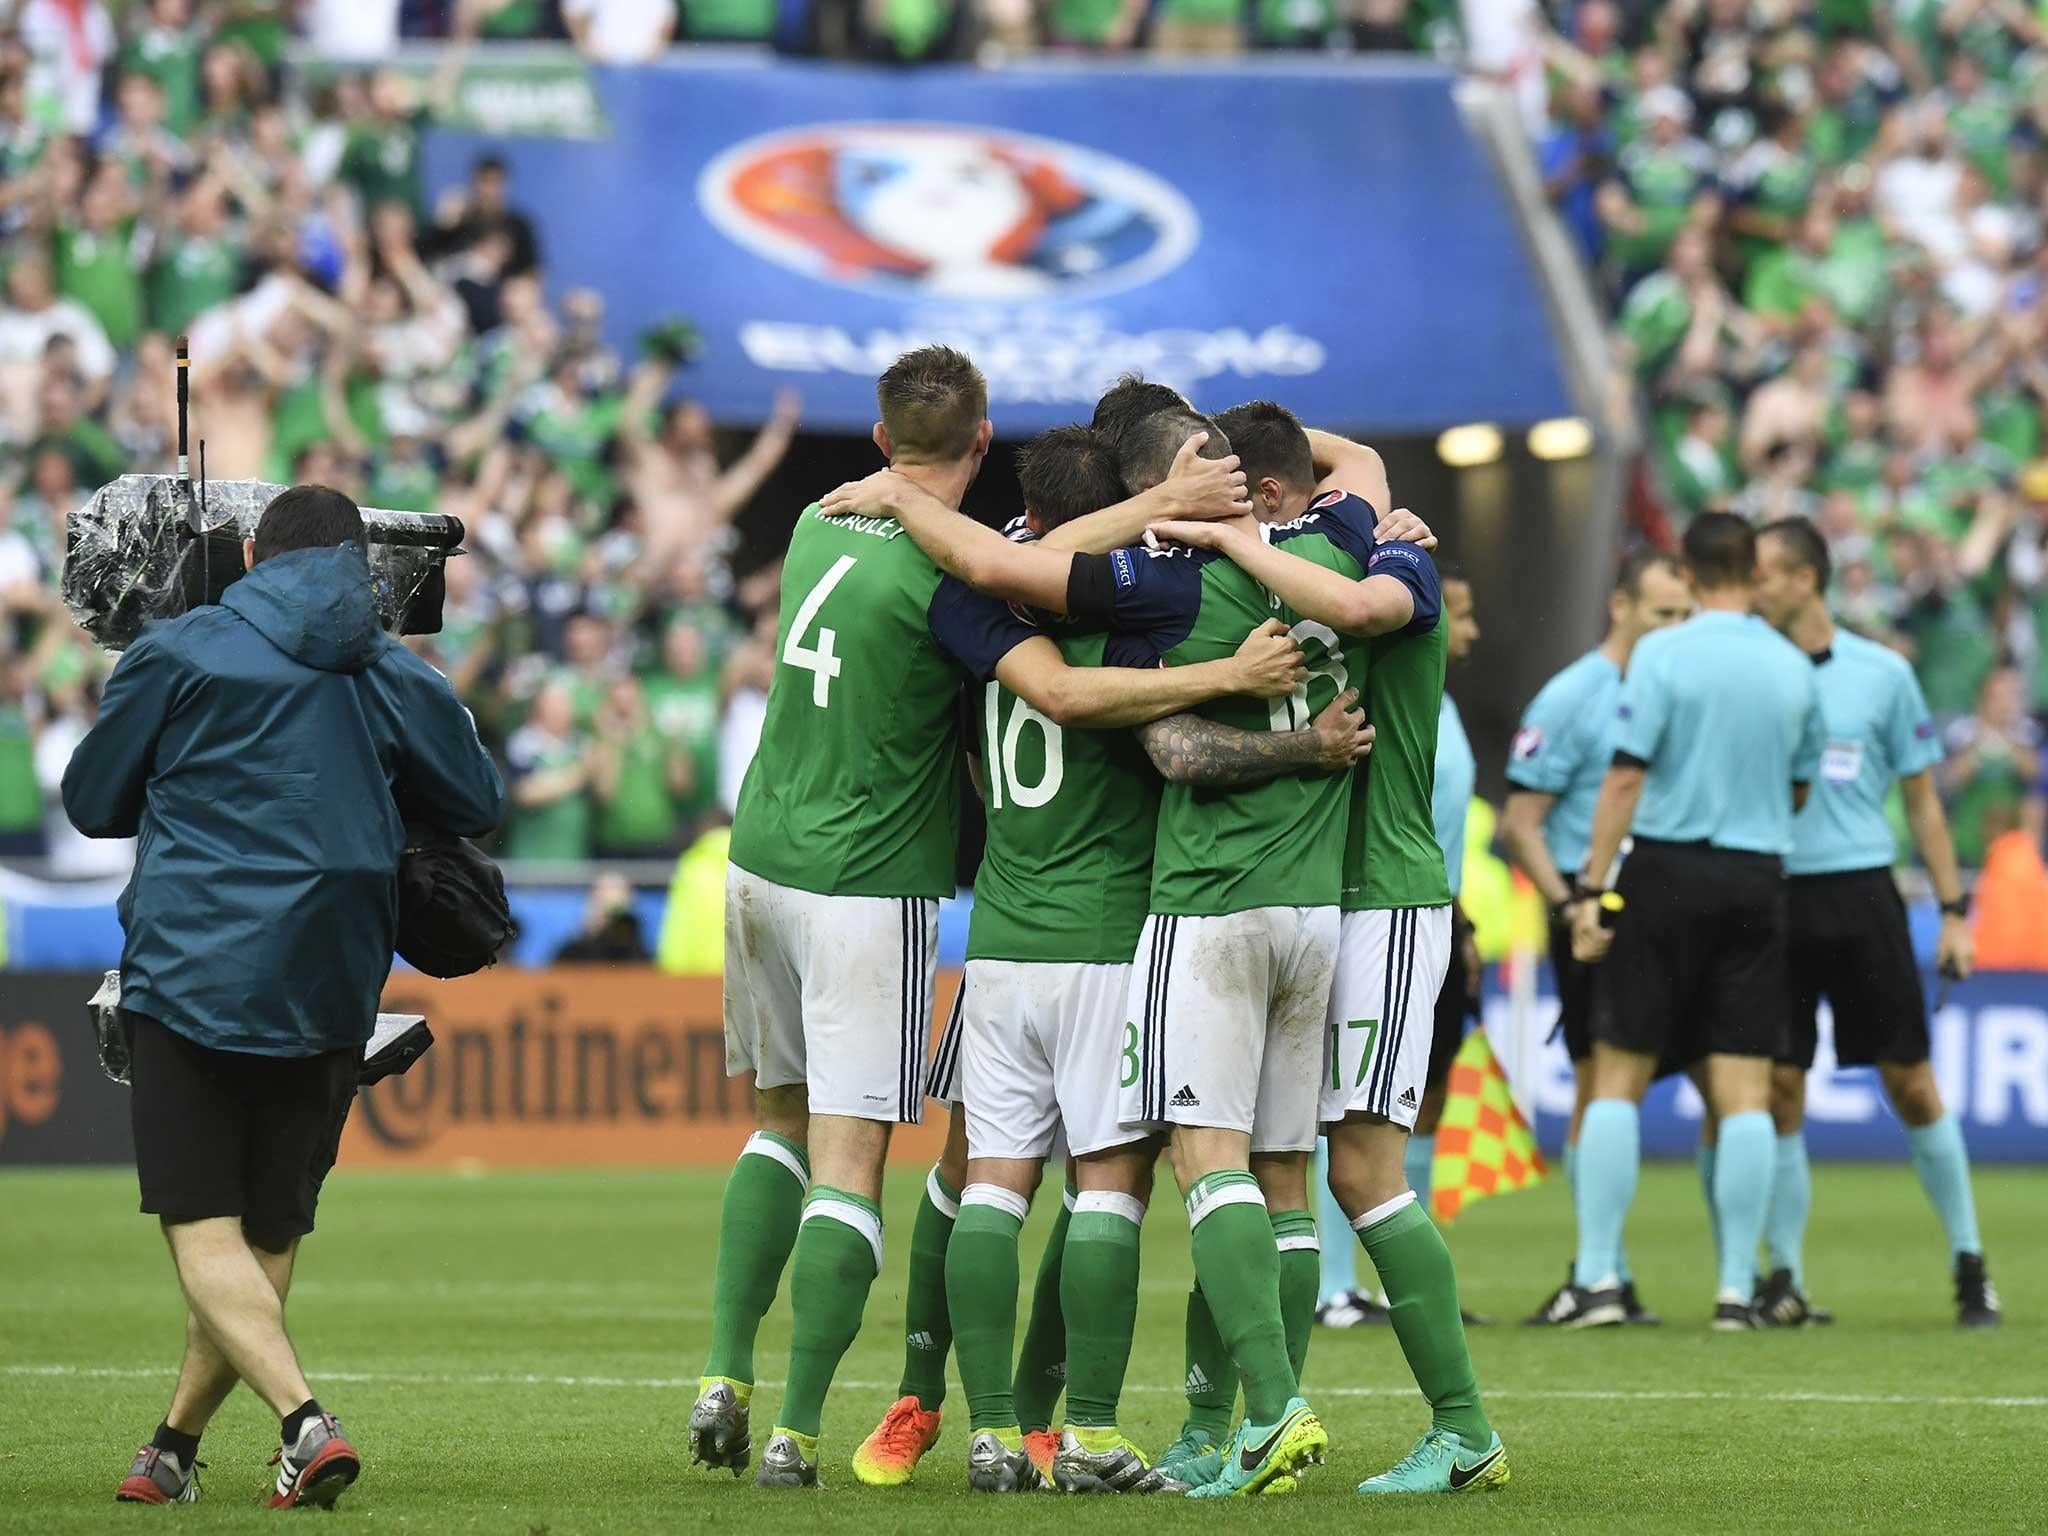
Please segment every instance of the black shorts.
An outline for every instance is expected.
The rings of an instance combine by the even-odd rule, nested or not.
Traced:
[[[1444,981],[1438,993],[1425,1087],[1429,1090],[1443,1089],[1464,1037],[1468,1022],[1479,1014],[1481,977],[1471,974],[1465,965],[1464,940],[1473,926],[1454,910],[1449,963]]]
[[[312,1229],[318,1193],[333,1163],[357,1083],[360,1057],[351,1050],[290,1059],[208,1049],[149,1018],[129,1013],[132,1054],[131,1114],[143,1211],[171,1223],[218,1217],[239,1217],[251,1244],[278,1253]]]
[[[1600,965],[1593,1038],[1618,1048],[1659,1058],[1660,1077],[1713,1054],[1777,1058],[1784,1047],[1787,907],[1781,860],[1774,856],[1637,838],[1616,886],[1624,901],[1609,954]]]
[[[1833,1008],[1835,1057],[1840,1065],[1915,1064],[1929,1058],[1929,1030],[1925,999],[1902,898],[1889,868],[1794,877],[1789,880],[1788,1039],[1780,1061],[1810,1070],[1816,1054],[1817,1005],[1824,996]]]
[[[1593,1020],[1598,995],[1598,968],[1578,961],[1572,953],[1572,931],[1569,921],[1552,921],[1549,931],[1549,950],[1560,1007],[1552,1038],[1561,1032],[1570,1062],[1582,1062],[1591,1057],[1594,1037]]]

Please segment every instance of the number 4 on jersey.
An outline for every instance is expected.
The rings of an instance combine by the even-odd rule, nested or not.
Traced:
[[[801,642],[829,595],[857,563],[857,556],[841,556],[802,600],[793,619],[781,659],[786,663],[813,673],[812,699],[815,707],[828,707],[831,681],[841,674],[841,662],[834,650],[836,631],[828,627],[819,627],[817,646],[808,648]]]

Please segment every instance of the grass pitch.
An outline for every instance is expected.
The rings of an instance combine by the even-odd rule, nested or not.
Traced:
[[[2035,1169],[1979,1171],[1981,1221],[2010,1320],[1991,1335],[1955,1331],[1939,1228],[1904,1165],[1818,1167],[1808,1279],[1842,1319],[1833,1329],[1725,1337],[1707,1331],[1712,1282],[1701,1199],[1690,1167],[1648,1168],[1628,1234],[1640,1285],[1666,1326],[1564,1336],[1514,1325],[1560,1278],[1571,1227],[1563,1182],[1479,1205],[1450,1232],[1467,1305],[1501,1320],[1471,1336],[1487,1407],[1511,1451],[1513,1482],[1494,1495],[1359,1502],[1351,1487],[1405,1452],[1426,1418],[1388,1329],[1317,1334],[1306,1387],[1333,1434],[1332,1460],[1293,1498],[1208,1507],[1173,1499],[975,1498],[964,1491],[965,1409],[955,1387],[944,1439],[907,1490],[861,1489],[846,1462],[895,1392],[909,1223],[924,1170],[896,1169],[888,1191],[891,1255],[826,1414],[825,1492],[773,1495],[687,1466],[682,1430],[703,1355],[722,1174],[712,1171],[459,1177],[335,1175],[301,1261],[289,1315],[311,1379],[365,1454],[366,1472],[332,1517],[338,1528],[378,1531],[591,1532],[950,1531],[967,1519],[1019,1532],[1241,1527],[1326,1532],[1351,1521],[1387,1532],[2023,1531],[2048,1529],[2048,1286],[2048,1176]],[[182,1328],[171,1268],[153,1223],[135,1214],[132,1174],[94,1171],[0,1175],[0,1530],[30,1532],[247,1529],[277,1518],[258,1508],[277,1429],[250,1394],[237,1392],[205,1438],[205,1502],[168,1511],[114,1506],[111,1491],[166,1405]],[[1153,1447],[1177,1429],[1187,1246],[1179,1201],[1163,1187],[1147,1226],[1144,1294],[1124,1426]],[[763,1331],[760,1373],[773,1383],[785,1368],[787,1309],[779,1304]],[[1027,1282],[1051,1204],[1042,1197],[1025,1237]],[[757,1448],[779,1395],[765,1384],[757,1401]]]

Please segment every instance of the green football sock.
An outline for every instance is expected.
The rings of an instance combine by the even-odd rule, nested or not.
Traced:
[[[1028,1207],[1023,1196],[990,1184],[970,1184],[965,1190],[947,1254],[946,1275],[949,1310],[954,1326],[954,1350],[974,1429],[1014,1428],[1019,1424],[1013,1396],[1013,1368],[1019,1274],[1018,1236]]]
[[[759,1131],[750,1137],[731,1173],[723,1197],[715,1270],[711,1345],[704,1375],[748,1383],[754,1380],[754,1346],[760,1323],[772,1304],[796,1238],[810,1169],[803,1148],[773,1132]]]
[[[1188,1296],[1185,1325],[1185,1393],[1187,1408],[1182,1434],[1193,1433],[1210,1445],[1222,1446],[1232,1433],[1239,1377],[1216,1326],[1211,1307],[1198,1282]]]
[[[1278,1422],[1298,1387],[1289,1362],[1279,1294],[1279,1256],[1270,1220],[1255,1177],[1243,1170],[1220,1170],[1197,1179],[1188,1191],[1194,1267],[1202,1291],[1209,1299],[1219,1335],[1238,1368],[1250,1422],[1262,1426]]]
[[[857,1334],[868,1294],[881,1264],[882,1228],[879,1207],[860,1195],[815,1185],[805,1205],[791,1265],[792,1332],[786,1392],[778,1427],[814,1437],[820,1433],[822,1408],[837,1366]]]
[[[1272,1213],[1270,1220],[1279,1255],[1279,1294],[1289,1360],[1298,1384],[1302,1375],[1313,1329],[1320,1279],[1321,1262],[1315,1219],[1306,1209]]]
[[[1078,1195],[1066,1241],[1060,1293],[1063,1313],[1070,1318],[1066,1424],[1070,1427],[1106,1428],[1114,1426],[1132,1344],[1138,1301],[1139,1237],[1144,1205],[1133,1196],[1092,1190]],[[1025,1413],[1020,1371],[1019,1413]]]
[[[936,1166],[930,1171],[913,1226],[907,1282],[905,1363],[897,1396],[914,1396],[924,1411],[938,1410],[946,1395],[946,1360],[953,1340],[947,1304],[945,1267],[947,1247],[958,1212],[959,1193],[948,1186]]]
[[[1466,1446],[1482,1449],[1490,1443],[1491,1428],[1483,1412],[1465,1335],[1452,1259],[1435,1225],[1411,1195],[1401,1197],[1395,1209],[1383,1216],[1386,1206],[1363,1214],[1355,1225],[1386,1292],[1393,1328],[1416,1382],[1432,1408],[1432,1426],[1455,1431]]]
[[[1066,1388],[1068,1369],[1068,1333],[1063,1305],[1063,1263],[1076,1196],[1068,1191],[1046,1239],[1034,1286],[1031,1309],[1018,1355],[1014,1379],[1014,1402],[1019,1426],[1026,1432],[1049,1428],[1062,1390]]]

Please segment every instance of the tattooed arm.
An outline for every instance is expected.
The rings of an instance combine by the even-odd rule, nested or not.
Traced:
[[[1184,712],[1140,727],[1140,736],[1156,768],[1168,781],[1207,787],[1232,787],[1264,782],[1284,774],[1306,771],[1341,772],[1370,752],[1375,733],[1355,707],[1357,690],[1344,690],[1325,708],[1307,730],[1288,732],[1244,730]]]

